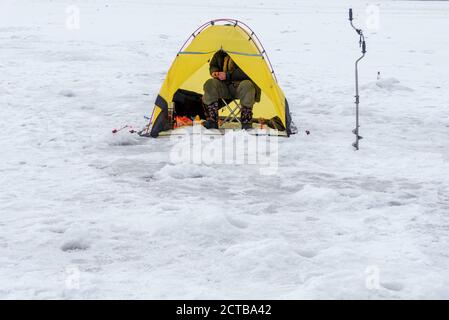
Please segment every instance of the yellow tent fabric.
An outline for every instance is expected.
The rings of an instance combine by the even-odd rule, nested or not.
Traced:
[[[164,127],[160,125],[163,121],[164,112],[178,89],[183,89],[203,94],[203,86],[206,80],[210,78],[209,69],[209,61],[217,51],[222,50],[228,53],[237,64],[256,84],[262,91],[261,100],[253,107],[253,118],[271,119],[277,115],[288,132],[289,122],[288,105],[284,95],[277,83],[264,56],[251,37],[239,24],[223,25],[211,24],[196,35],[183,51],[179,52],[171,66],[163,83],[156,101],[152,117],[151,129],[151,136],[156,136]]]

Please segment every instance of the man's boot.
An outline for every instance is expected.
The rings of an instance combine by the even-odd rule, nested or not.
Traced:
[[[248,130],[252,129],[252,118],[253,116],[252,107],[241,106],[241,118],[242,130]]]
[[[206,119],[207,119],[203,124],[203,126],[207,129],[218,129],[218,114],[219,104],[218,102],[214,102],[213,104],[206,106],[205,107],[206,115]]]
[[[252,123],[242,123],[242,130],[248,130],[252,129]]]

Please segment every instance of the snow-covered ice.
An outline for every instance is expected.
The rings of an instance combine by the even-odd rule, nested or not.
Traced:
[[[0,298],[12,299],[181,298],[364,299],[449,298],[449,83],[448,70],[449,41],[441,34],[449,28],[449,2],[417,1],[303,1],[229,0],[220,5],[207,0],[175,1],[102,0],[1,0],[0,11]],[[112,136],[111,130],[126,124],[141,128],[152,111],[154,98],[179,47],[197,26],[219,16],[246,21],[260,37],[272,61],[300,134],[279,140],[279,167],[274,175],[264,175],[253,165],[212,165],[171,162],[169,156],[175,143],[169,139],[147,139],[127,134],[126,130]],[[368,39],[368,56],[360,63],[361,91],[361,150],[353,152],[354,103],[353,62],[360,53],[356,36],[347,19],[347,9],[351,6]],[[377,26],[368,15],[378,7],[380,20]],[[79,12],[79,21],[67,18]]]

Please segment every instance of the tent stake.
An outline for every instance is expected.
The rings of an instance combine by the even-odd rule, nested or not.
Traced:
[[[362,51],[362,56],[357,59],[355,63],[355,87],[356,95],[355,93],[356,115],[356,128],[352,131],[356,137],[356,141],[351,145],[356,149],[354,150],[359,150],[359,140],[363,138],[359,134],[359,105],[360,101],[359,90],[358,64],[365,56],[366,52],[366,45],[365,38],[361,29],[356,28],[353,23],[353,13],[352,8],[349,11],[349,20],[352,27],[356,32],[359,36],[359,45]]]

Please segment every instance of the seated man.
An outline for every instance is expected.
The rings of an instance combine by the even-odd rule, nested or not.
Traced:
[[[203,125],[208,129],[218,129],[218,111],[220,107],[219,99],[239,99],[241,107],[241,117],[242,129],[247,130],[251,128],[252,118],[252,109],[256,101],[260,101],[260,90],[251,80],[235,63],[226,52],[221,50],[215,53],[211,61],[209,70],[212,78],[205,82],[204,87],[203,104],[204,102],[207,121]]]

